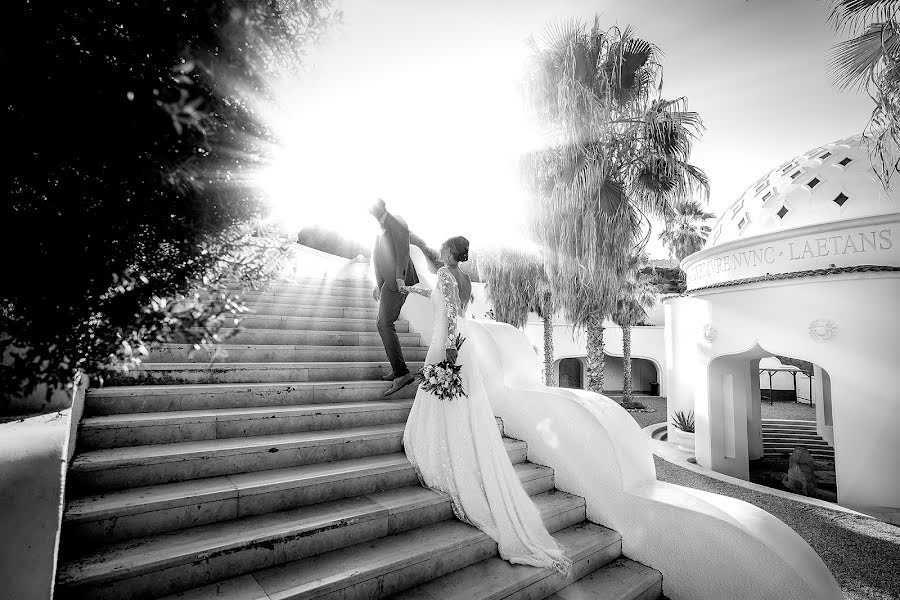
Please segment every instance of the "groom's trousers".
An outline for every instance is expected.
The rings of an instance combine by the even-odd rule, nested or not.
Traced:
[[[386,284],[382,284],[377,323],[377,328],[380,335],[395,378],[408,374],[409,370],[404,359],[400,342],[396,330],[395,323],[398,319],[403,305],[406,299],[406,295],[391,289]]]

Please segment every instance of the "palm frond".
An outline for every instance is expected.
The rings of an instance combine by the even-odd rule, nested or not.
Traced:
[[[862,31],[868,22],[884,22],[895,19],[900,9],[900,1],[896,0],[831,0],[828,21],[836,30]]]
[[[833,84],[842,89],[861,88],[872,81],[879,68],[883,68],[886,59],[900,57],[900,33],[892,27],[879,23],[872,23],[862,35],[841,42],[834,46],[829,62],[829,67]]]

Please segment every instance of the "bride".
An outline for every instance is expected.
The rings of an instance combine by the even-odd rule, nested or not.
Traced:
[[[463,236],[448,239],[441,247],[440,258],[446,265],[438,270],[437,294],[425,289],[404,286],[401,290],[431,297],[434,311],[433,334],[425,363],[433,364],[447,359],[462,366],[461,374],[466,396],[443,402],[432,393],[419,389],[406,425],[403,441],[405,452],[425,486],[450,495],[454,512],[459,519],[477,527],[497,542],[500,556],[510,562],[535,566],[548,566],[566,574],[571,564],[558,543],[547,531],[536,507],[522,486],[505,449],[472,353],[471,341],[464,343],[458,353],[453,342],[458,332],[465,338],[468,323],[464,317],[466,308],[472,296],[472,287],[469,277],[459,269],[459,263],[468,260],[469,243]]]

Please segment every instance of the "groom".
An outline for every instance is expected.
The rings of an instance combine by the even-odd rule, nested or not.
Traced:
[[[414,378],[406,365],[395,326],[407,296],[399,290],[399,285],[413,286],[419,281],[409,253],[409,230],[404,220],[387,212],[384,200],[379,198],[370,208],[370,212],[379,222],[382,232],[376,239],[373,257],[377,284],[373,292],[374,299],[379,302],[377,327],[393,371],[381,379],[392,382],[391,388],[385,392],[383,396],[390,396],[412,382]]]

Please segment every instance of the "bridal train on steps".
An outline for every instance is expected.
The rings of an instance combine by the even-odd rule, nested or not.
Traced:
[[[472,342],[462,344],[457,360],[467,395],[451,401],[441,401],[432,393],[419,389],[406,425],[403,440],[404,449],[424,485],[450,495],[454,512],[459,519],[479,528],[497,542],[500,556],[509,562],[535,566],[549,566],[565,574],[571,566],[562,549],[546,530],[538,510],[524,489],[504,447],[473,352]],[[431,297],[433,310],[433,334],[425,363],[436,363],[445,359],[446,348],[451,347],[457,332],[465,338],[468,323],[464,316],[466,304],[461,302],[458,282],[445,266],[439,269],[436,293],[416,288],[408,291]]]

